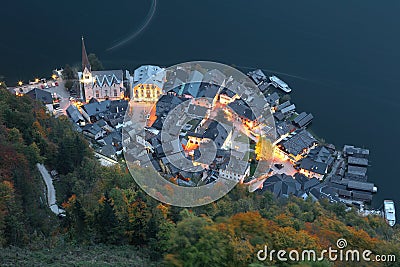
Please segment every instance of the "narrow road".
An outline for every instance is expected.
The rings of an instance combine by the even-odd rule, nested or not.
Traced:
[[[56,203],[56,194],[52,179],[49,173],[43,164],[41,164],[37,163],[37,167],[42,176],[47,188],[47,194],[48,204],[52,212],[58,215],[65,213],[65,210],[59,208],[57,204]]]

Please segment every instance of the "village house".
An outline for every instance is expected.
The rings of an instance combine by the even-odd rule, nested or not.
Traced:
[[[157,66],[149,65],[145,65],[140,67],[135,70],[133,76],[129,76],[128,78],[130,86],[130,96],[133,101],[144,102],[154,102],[158,100],[163,93],[163,88],[165,81],[165,73],[164,69]]]
[[[86,124],[82,129],[84,135],[85,135],[92,139],[97,140],[103,137],[106,133],[99,125],[95,124]]]
[[[246,124],[251,125],[257,120],[257,118],[253,111],[244,100],[240,99],[236,99],[236,100],[228,104],[228,107],[233,111],[233,115],[237,116],[237,119],[242,121],[242,122]]]
[[[277,152],[280,153],[284,158],[288,158],[292,163],[296,163],[302,159],[307,155],[311,148],[315,147],[318,142],[307,130],[303,129],[304,130],[299,130],[291,133],[276,145],[278,149]]]
[[[324,146],[317,146],[309,151],[307,157],[301,160],[299,166],[299,172],[305,175],[310,178],[314,177],[320,180],[327,174],[329,168],[332,164],[334,160],[333,156],[332,151]]]
[[[80,126],[84,126],[85,124],[85,120],[83,116],[79,111],[77,107],[73,105],[71,105],[67,108],[66,112],[70,119],[74,124],[78,124]]]
[[[266,100],[268,104],[272,107],[274,107],[278,105],[279,103],[279,99],[280,99],[279,95],[275,92],[271,94],[267,96],[266,95]]]
[[[49,112],[53,112],[54,108],[53,107],[53,99],[52,94],[46,91],[36,88],[33,89],[26,93],[26,95],[33,99],[38,101],[44,104]]]
[[[260,193],[264,193],[262,192],[268,191],[272,192],[274,196],[278,198],[283,197],[287,198],[292,195],[305,199],[307,198],[307,194],[302,188],[302,184],[291,176],[284,174],[276,174],[271,176],[264,181],[260,189],[256,190]]]
[[[248,72],[247,75],[249,77],[258,85],[263,82],[267,80],[267,77],[261,69],[256,69],[256,70]]]
[[[314,177],[320,180],[322,180],[325,174],[327,174],[328,166],[326,163],[316,161],[308,157],[306,157],[300,161],[299,170],[300,173],[310,178]]]
[[[306,112],[302,112],[293,120],[293,124],[298,127],[301,128],[303,128],[307,126],[311,123],[313,119],[313,115],[311,113],[307,114]]]
[[[240,182],[243,182],[244,179],[250,175],[250,165],[247,161],[240,160],[234,157],[231,157],[228,162],[223,163],[220,167],[219,170],[219,177],[228,180]]]

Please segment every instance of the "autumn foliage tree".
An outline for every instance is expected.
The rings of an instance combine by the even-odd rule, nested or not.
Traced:
[[[273,155],[273,146],[270,140],[263,136],[260,136],[259,139],[256,144],[255,149],[256,159],[259,160],[268,160],[272,159]]]

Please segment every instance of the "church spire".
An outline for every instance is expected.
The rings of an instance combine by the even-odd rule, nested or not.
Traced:
[[[89,62],[86,50],[84,41],[84,37],[82,35],[82,71],[84,71],[86,67],[89,72],[91,71],[91,67]]]

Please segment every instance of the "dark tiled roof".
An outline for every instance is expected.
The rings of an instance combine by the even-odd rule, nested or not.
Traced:
[[[301,130],[301,131],[291,137],[288,137],[288,139],[282,141],[278,144],[282,145],[287,152],[293,155],[297,155],[301,154],[304,149],[309,148],[318,141],[307,131],[305,130]]]
[[[318,162],[322,162],[325,163],[330,164],[332,160],[332,154],[326,147],[322,146],[317,146],[317,147],[311,150],[310,151],[308,155],[308,156]]]
[[[89,103],[98,103],[99,101],[95,98],[94,97],[90,99]]]
[[[373,192],[374,185],[373,183],[369,183],[354,181],[350,180],[347,185],[349,189],[353,189],[365,191]]]
[[[338,192],[339,196],[351,197],[351,191],[346,190],[342,189],[339,189]]]
[[[184,101],[186,99],[170,94],[166,94],[168,95],[163,95],[158,101],[156,105],[156,115],[159,116],[163,114],[166,114]]]
[[[194,97],[198,97],[200,89],[201,82],[193,82],[191,83],[186,83],[185,85],[184,94],[189,94]]]
[[[240,116],[244,118],[248,119],[252,121],[256,119],[256,117],[251,109],[243,100],[239,99],[235,100],[235,101],[228,104],[229,107]]]
[[[83,108],[88,115],[90,116],[94,116],[102,112],[106,112],[109,109],[111,102],[110,100],[104,100],[106,101],[90,103],[85,105],[83,105]]]
[[[94,135],[95,135],[100,132],[102,131],[102,130],[99,125],[95,124],[88,124],[84,126],[82,130],[86,132],[88,132]]]
[[[353,190],[352,195],[355,200],[367,201],[371,201],[372,199],[372,194],[361,192],[354,192]]]
[[[369,155],[369,151],[368,149],[358,148],[349,145],[345,145],[343,150],[346,155],[353,155],[357,157],[368,157]]]
[[[219,86],[212,84],[202,83],[200,87],[200,89],[197,97],[202,97],[211,98],[213,99],[217,93],[219,89]]]
[[[300,164],[300,168],[315,173],[323,175],[326,173],[327,167],[328,167],[326,163],[318,162],[317,162],[312,159],[308,157],[303,159],[302,159]]]
[[[261,69],[257,69],[255,70],[247,73],[247,75],[257,84],[258,84],[262,81],[266,80],[267,78],[267,77]]]
[[[274,93],[273,93],[270,95],[266,97],[266,101],[271,105],[273,105],[277,102],[275,101],[278,101],[280,97],[279,96],[275,91]]]
[[[82,115],[79,111],[77,107],[73,105],[70,105],[67,109],[66,111],[68,115],[74,123],[77,123],[81,121],[82,121],[83,123],[84,119]]]
[[[349,165],[348,168],[348,174],[353,175],[365,176],[367,172],[367,168],[366,167],[362,167]]]
[[[125,113],[128,107],[128,101],[126,100],[114,100],[112,101],[111,101],[109,110],[110,110],[111,113]]]
[[[311,179],[302,174],[298,173],[297,172],[294,176],[296,180],[297,181],[301,184],[302,188],[304,191],[308,191],[315,186],[320,184],[320,182],[319,180],[315,178],[311,178]]]
[[[206,107],[195,105],[189,105],[188,109],[188,113],[191,114],[201,117],[204,117],[206,114],[208,110]]]
[[[108,125],[105,120],[101,119],[94,124],[96,124],[100,126],[100,127],[104,127]]]
[[[225,87],[222,91],[221,89],[221,94],[224,94],[230,97],[231,98],[235,96],[236,94],[236,93],[226,88]]]
[[[322,198],[322,194],[321,193],[319,190],[319,189],[314,188],[310,190],[310,192],[315,198],[320,199]]]
[[[265,180],[263,184],[263,189],[259,190],[262,192],[266,190],[268,190],[272,192],[276,197],[288,196],[290,195],[301,196],[305,193],[301,188],[301,184],[297,181],[291,176],[288,176],[284,174],[278,174],[270,177]]]
[[[26,95],[27,95],[32,98],[32,99],[37,100],[45,104],[52,104],[53,102],[52,96],[51,93],[48,92],[37,88],[35,88],[26,93]]]
[[[303,112],[299,114],[293,121],[293,123],[297,124],[297,123],[307,116],[307,113],[305,112]]]
[[[287,101],[283,103],[279,105],[278,104],[277,110],[282,110],[282,109],[291,105],[291,102],[289,101]]]
[[[227,129],[226,128],[216,121],[212,121],[204,133],[204,137],[213,140],[217,146],[217,148],[221,148],[221,147],[225,141],[228,135]]]
[[[280,111],[276,112],[275,111],[274,116],[275,118],[280,121],[283,121],[286,116]]]
[[[104,155],[108,157],[111,157],[115,155],[116,151],[115,147],[111,145],[108,144],[104,146],[99,149],[99,153]]]
[[[297,124],[300,128],[303,127],[304,127],[311,123],[313,119],[313,115],[310,113],[311,114],[307,114],[304,118],[300,120]]]
[[[349,158],[348,156],[348,164],[353,165],[364,166],[368,166],[368,159],[366,158],[359,158],[350,156]]]

